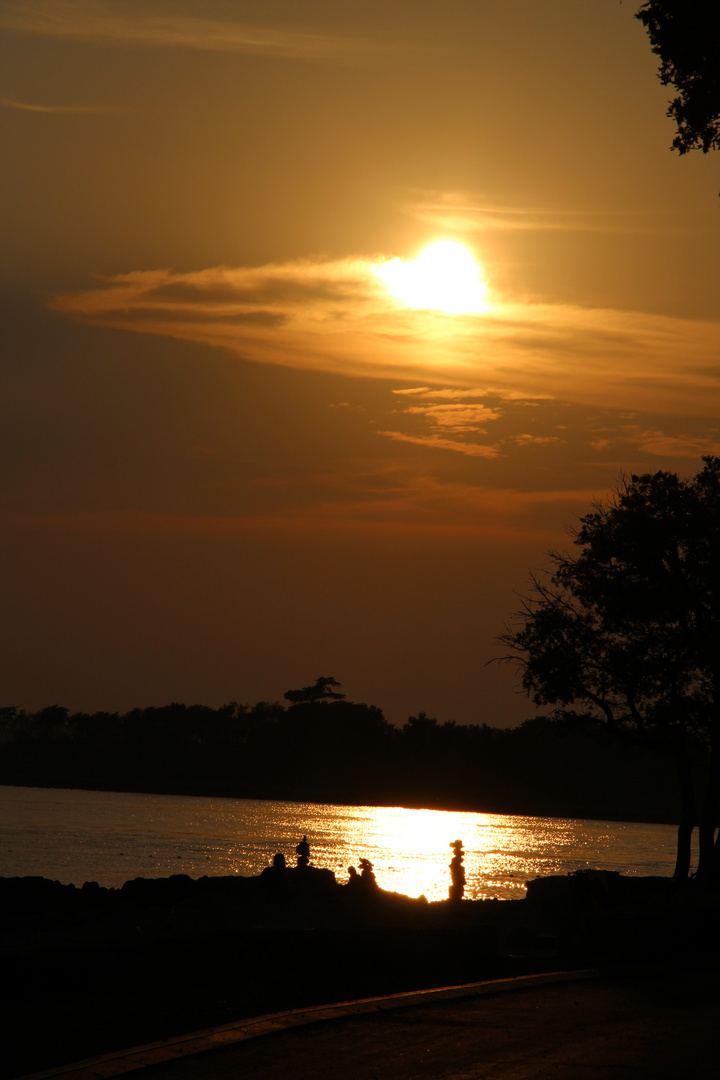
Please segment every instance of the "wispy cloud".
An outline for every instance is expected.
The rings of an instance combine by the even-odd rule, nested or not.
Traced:
[[[404,410],[407,415],[421,415],[439,428],[457,431],[466,431],[485,432],[483,424],[496,419],[500,416],[497,411],[479,403],[436,403],[432,404],[409,406]]]
[[[685,434],[669,434],[659,430],[649,430],[639,427],[624,428],[620,433],[626,441],[641,451],[658,458],[674,457],[698,460],[705,454],[720,454],[720,430],[716,429],[714,439],[701,438],[695,435]]]
[[[423,394],[449,427],[463,417],[463,410],[439,410],[441,401],[431,384],[442,386],[446,402],[471,403],[467,395],[481,387],[505,399],[569,401],[631,411],[713,416],[720,401],[720,324],[645,313],[564,305],[522,303],[498,296],[490,297],[485,312],[460,316],[407,308],[388,294],[377,274],[378,260],[357,257],[337,260],[305,260],[251,268],[219,267],[187,274],[167,270],[137,271],[102,280],[93,289],[56,297],[52,304],[57,310],[107,326],[177,338],[227,349],[250,361],[361,376],[398,378],[410,383],[409,400],[419,405]],[[474,410],[472,423],[490,419]]]
[[[637,214],[633,216],[632,223],[629,215],[617,211],[573,210],[539,206],[521,207],[483,198],[470,192],[449,191],[420,193],[405,204],[404,211],[416,220],[432,227],[468,235],[480,232],[508,231],[561,232],[638,231]]]
[[[58,105],[36,104],[27,103],[4,97],[0,97],[0,104],[11,109],[35,113],[64,115],[65,114],[86,114],[91,115],[126,112],[130,110],[123,107],[75,105]]]
[[[449,388],[412,387],[392,390],[395,395],[403,397],[410,396],[415,398],[436,400],[441,399],[459,400],[470,397],[477,396],[481,391],[470,388],[465,389],[457,388]]]
[[[380,435],[399,441],[436,449],[449,450],[473,457],[494,458],[499,455],[500,449],[496,446],[452,439],[434,434],[417,436],[395,431],[379,431]]]
[[[413,192],[401,204],[400,209],[416,221],[435,230],[467,237],[503,232],[510,233],[609,233],[645,235],[649,233],[668,232],[677,228],[678,219],[698,214],[698,207],[686,206],[664,210],[661,215],[650,209],[645,213],[636,209],[631,211],[615,209],[573,208],[536,205],[517,205],[471,192],[456,191]]]
[[[539,549],[557,544],[557,519],[583,511],[602,492],[592,488],[527,492],[508,487],[490,488],[483,485],[448,481],[417,473],[400,475],[390,497],[366,495],[362,501],[335,499],[310,501],[298,507],[279,506],[271,512],[217,515],[182,513],[150,513],[133,510],[64,513],[0,512],[0,529],[60,530],[68,532],[131,534],[269,534],[284,530],[295,537],[301,531],[326,533],[331,530],[390,534],[409,531],[412,536],[464,533],[474,536],[487,536],[510,542],[535,543]]]
[[[541,436],[528,433],[522,433],[512,436],[512,441],[519,446],[535,446],[533,447],[547,446],[561,443],[563,440],[558,436]]]
[[[171,7],[164,12],[153,5],[137,2],[113,3],[101,0],[6,0],[0,6],[0,28],[21,33],[82,41],[90,43],[145,47],[181,48],[230,53],[250,53],[271,57],[339,62],[350,57],[398,49],[397,44],[378,37],[317,32],[292,28],[251,25],[231,18],[219,18],[181,13]]]
[[[524,407],[530,405],[538,406],[538,401],[523,401],[508,395],[489,394],[476,390],[463,391],[464,398],[475,397],[474,401],[447,401],[447,395],[455,393],[449,388],[422,388],[395,390],[400,406],[395,412],[402,431],[382,430],[380,434],[400,441],[460,452],[470,456],[490,458],[514,456],[514,449],[558,447],[566,440],[556,432],[568,426],[556,424],[556,411],[568,407],[561,404],[546,410],[541,419],[544,433],[523,431],[522,425],[529,419]],[[425,430],[418,432],[418,422]]]

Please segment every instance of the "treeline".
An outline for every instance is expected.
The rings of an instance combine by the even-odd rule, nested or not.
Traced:
[[[420,713],[399,729],[388,723],[377,707],[340,700],[291,704],[261,702],[252,706],[231,703],[220,708],[178,704],[133,710],[125,714],[73,713],[56,705],[31,714],[15,708],[0,708],[0,784],[357,804],[396,805],[552,816],[675,822],[679,813],[673,759],[591,721],[557,722],[539,716],[513,729],[439,722]]]

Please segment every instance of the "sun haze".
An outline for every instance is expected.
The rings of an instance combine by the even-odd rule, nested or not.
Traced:
[[[486,286],[481,276],[482,271],[469,250],[460,243],[450,240],[439,240],[427,246],[416,259],[408,262],[395,257],[382,264],[376,271],[391,295],[409,307],[440,311],[450,314],[470,314],[480,312],[484,306]]]
[[[442,721],[514,725],[535,713],[510,666],[487,664],[533,568],[568,543],[567,529],[624,474],[665,470],[696,474],[702,454],[720,454],[720,235],[718,155],[672,154],[668,98],[635,3],[519,0],[392,0],[278,2],[203,0],[0,0],[2,195],[0,202],[0,560],[5,567],[0,705],[118,711],[167,702],[269,702],[332,671],[350,700],[374,703],[396,724],[421,711]]]

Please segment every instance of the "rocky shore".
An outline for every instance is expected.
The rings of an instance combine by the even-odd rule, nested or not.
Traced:
[[[306,866],[254,877],[135,879],[119,889],[106,889],[90,882],[79,888],[40,878],[0,879],[0,961],[3,971],[3,1011],[7,1032],[0,1074],[7,1079],[107,1051],[286,1008],[544,970],[663,959],[670,962],[718,957],[718,898],[675,889],[668,879],[635,878],[595,871],[531,882],[525,900],[429,902],[379,890],[371,876],[339,886],[331,872]]]

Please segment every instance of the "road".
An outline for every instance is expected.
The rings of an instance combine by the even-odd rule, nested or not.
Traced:
[[[690,1080],[715,1075],[717,1018],[720,1004],[720,988],[715,969],[707,971],[620,976],[524,988],[497,995],[440,1001],[292,1027],[206,1052],[156,1064],[137,1072],[138,1080],[346,1080],[585,1080]]]

